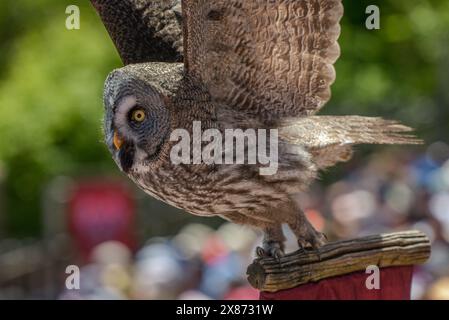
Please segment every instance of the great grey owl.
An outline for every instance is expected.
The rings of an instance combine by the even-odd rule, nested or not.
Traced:
[[[358,116],[316,116],[317,111],[330,99],[330,87],[335,79],[334,64],[340,53],[338,42],[343,7],[340,0],[183,0],[182,5],[175,0],[91,0],[100,15],[126,66],[111,73],[106,80],[104,96],[105,113],[104,126],[106,143],[119,167],[143,190],[156,198],[195,215],[220,216],[230,221],[260,228],[264,233],[263,248],[257,248],[258,256],[283,256],[284,240],[281,225],[287,223],[297,237],[299,246],[303,248],[318,248],[326,242],[325,236],[314,229],[293,199],[296,193],[304,191],[322,169],[350,159],[355,144],[417,144],[421,142],[408,132],[412,130],[394,121]],[[278,171],[272,175],[261,175],[259,171],[261,164],[173,163],[169,155],[176,142],[170,139],[171,133],[180,127],[192,133],[194,121],[201,121],[202,130],[214,128],[222,132],[226,129],[278,129]]]

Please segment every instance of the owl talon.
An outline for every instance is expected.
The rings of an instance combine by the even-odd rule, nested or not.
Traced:
[[[273,258],[275,258],[279,263],[281,259],[281,258],[285,256],[284,252],[279,248],[272,248],[271,252],[270,253]]]
[[[323,233],[319,232],[315,232],[317,233],[312,237],[311,245],[312,244],[313,249],[317,250],[321,247],[325,245],[328,241],[327,236]]]
[[[277,260],[279,262],[281,258],[285,256],[285,254],[280,244],[275,243],[271,243],[269,244],[265,244],[265,248],[259,247],[256,248],[256,254],[258,258],[273,258]]]
[[[256,256],[259,258],[265,258],[267,255],[265,251],[262,247],[257,247],[256,250]]]
[[[298,245],[300,250],[304,253],[311,250],[313,248],[310,242],[302,238],[300,238],[296,241],[298,241]]]
[[[327,236],[323,233],[318,232],[314,232],[309,241],[305,241],[309,246],[310,250],[317,254],[319,262],[320,260],[321,262],[321,257],[319,249],[324,245],[327,243]]]

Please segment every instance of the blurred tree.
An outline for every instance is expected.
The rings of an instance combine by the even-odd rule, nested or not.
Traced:
[[[4,184],[6,207],[8,232],[15,236],[39,235],[40,229],[40,200],[42,189],[51,178],[60,175],[76,176],[101,171],[118,173],[102,141],[101,129],[103,81],[110,70],[121,65],[118,56],[105,30],[88,1],[58,0],[1,0],[0,5],[0,94],[0,163],[5,175]],[[449,113],[449,93],[446,88],[449,84],[448,64],[449,56],[449,2],[445,0],[390,0],[380,1],[370,0],[354,1],[344,0],[346,13],[343,23],[341,40],[342,56],[337,65],[337,81],[333,87],[333,98],[322,112],[333,114],[384,115],[417,127],[420,135],[428,140],[447,140]],[[65,8],[73,3],[79,5],[81,10],[81,29],[68,31],[65,27]],[[379,5],[381,14],[381,29],[369,31],[365,28],[366,6]]]
[[[9,232],[15,235],[36,235],[40,229],[40,213],[42,189],[50,178],[59,175],[77,175],[111,169],[112,165],[109,155],[101,141],[102,95],[103,82],[110,70],[120,65],[119,60],[105,30],[87,1],[80,3],[82,29],[69,31],[65,26],[65,8],[73,1],[19,1],[9,0],[0,2],[1,21],[1,59],[6,62],[1,69],[0,96],[1,117],[0,122],[0,158],[6,170],[5,190],[7,202],[7,219]]]
[[[449,2],[442,0],[387,0],[381,1],[363,0],[361,1],[344,1],[346,13],[344,17],[340,42],[342,49],[341,59],[337,63],[337,80],[333,88],[334,100],[322,111],[329,113],[351,114],[355,112],[366,115],[380,115],[399,119],[403,122],[418,128],[419,134],[429,140],[444,139],[449,117],[448,98],[438,98],[441,88],[447,86],[449,80],[447,76],[449,52],[448,38],[449,34]],[[381,29],[368,31],[365,27],[365,20],[368,16],[365,12],[366,6],[375,4],[381,9]],[[436,125],[445,131],[435,130]]]

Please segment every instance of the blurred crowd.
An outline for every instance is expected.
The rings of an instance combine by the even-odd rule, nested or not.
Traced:
[[[342,169],[346,174],[334,184],[316,183],[307,194],[298,195],[298,201],[316,228],[326,233],[331,240],[409,229],[417,229],[426,233],[432,241],[432,257],[425,265],[416,267],[413,281],[412,299],[449,299],[449,146],[441,142],[431,144],[423,154],[407,154],[403,152],[387,150],[365,159],[362,166],[353,161]],[[109,242],[99,245],[92,254],[91,263],[81,268],[81,291],[65,291],[59,296],[63,299],[258,299],[258,292],[250,287],[246,280],[246,267],[254,257],[255,248],[261,241],[261,235],[246,227],[225,223],[216,230],[201,224],[191,224],[186,226],[177,234],[171,237],[150,239],[135,255],[125,246],[117,242]],[[286,227],[287,251],[297,250],[294,237]]]
[[[216,231],[202,224],[191,224],[186,226],[175,236],[171,238],[153,238],[133,256],[128,248],[119,242],[106,242],[96,247],[91,256],[92,263],[85,266],[81,269],[81,277],[80,290],[69,290],[62,294],[61,298],[66,299],[212,299],[258,299],[258,292],[250,287],[246,281],[245,275],[246,267],[251,261],[253,248],[257,237],[255,232],[240,226],[225,223]]]

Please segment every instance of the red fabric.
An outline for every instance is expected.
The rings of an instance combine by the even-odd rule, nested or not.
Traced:
[[[260,300],[410,300],[411,283],[413,272],[413,266],[408,266],[404,267],[397,267],[385,268],[380,270],[380,290],[375,289],[371,290],[367,289],[365,282],[369,275],[364,272],[358,272],[322,280],[316,283],[311,283],[299,286],[295,288],[280,291],[275,293],[263,292],[260,293]]]
[[[96,179],[80,181],[72,192],[68,206],[68,219],[69,229],[82,256],[87,261],[93,248],[102,242],[115,240],[127,245],[130,249],[134,249],[136,241],[134,232],[135,222],[135,205],[134,200],[126,185],[119,182]]]
[[[225,296],[224,300],[258,300],[259,298],[259,291],[255,289],[249,285],[241,287],[240,287],[233,289]]]

